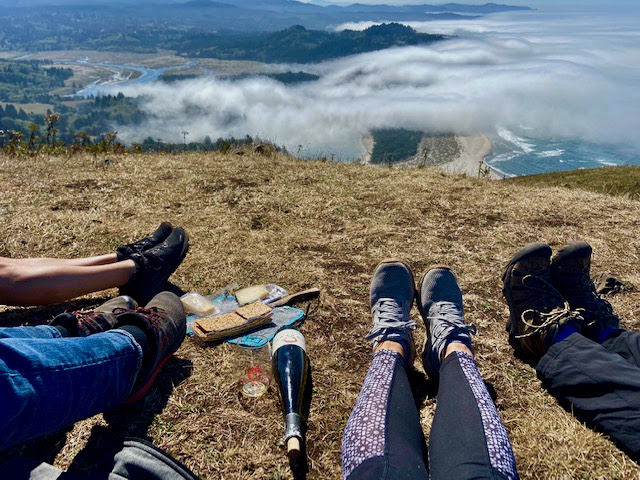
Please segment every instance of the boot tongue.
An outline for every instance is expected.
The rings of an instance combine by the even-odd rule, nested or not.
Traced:
[[[535,275],[527,275],[522,280],[523,286],[535,290],[540,293],[538,295],[539,303],[532,306],[533,309],[543,312],[547,312],[564,305],[564,299],[550,283],[545,278]]]

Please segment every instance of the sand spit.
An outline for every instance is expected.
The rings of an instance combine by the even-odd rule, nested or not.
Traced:
[[[470,136],[455,136],[460,146],[460,151],[457,157],[448,162],[438,165],[438,168],[449,173],[463,174],[474,177],[497,179],[503,178],[500,174],[490,168],[483,160],[490,154],[492,146],[490,139],[486,136],[481,134]]]
[[[392,164],[398,167],[435,167],[449,173],[462,174],[473,177],[496,179],[503,179],[502,175],[489,167],[484,160],[491,152],[492,146],[491,141],[485,134],[480,134],[465,136],[450,134],[443,134],[429,135],[425,134],[419,144],[417,154],[413,157]],[[360,161],[366,164],[371,163],[372,153],[375,146],[375,140],[373,135],[369,131],[362,136],[362,142],[365,152]]]

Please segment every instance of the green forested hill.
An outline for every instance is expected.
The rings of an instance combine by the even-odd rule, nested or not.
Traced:
[[[312,63],[344,56],[378,50],[396,46],[421,45],[443,40],[446,36],[419,33],[409,27],[395,23],[390,23],[370,27],[362,31],[345,30],[340,32],[309,30],[299,24],[284,30],[273,33],[265,33],[250,35],[227,35],[223,36],[212,34],[190,35],[182,41],[171,45],[180,54],[192,57],[208,57],[229,60],[251,60],[272,63],[283,62]]]

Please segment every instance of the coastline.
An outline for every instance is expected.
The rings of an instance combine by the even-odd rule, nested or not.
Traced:
[[[485,158],[491,153],[492,147],[491,141],[485,134],[478,134],[469,136],[455,136],[460,146],[461,150],[458,156],[450,161],[436,166],[447,173],[462,174],[478,178],[501,179],[505,178],[484,162]]]
[[[504,174],[490,167],[484,160],[492,152],[492,142],[485,134],[465,135],[452,135],[445,136],[457,143],[455,157],[451,158],[451,151],[446,152],[439,148],[431,151],[432,157],[428,162],[426,158],[424,138],[419,147],[418,154],[413,158],[399,162],[394,162],[393,166],[402,167],[432,166],[450,174],[461,174],[476,178],[486,178],[495,180],[505,178]],[[369,131],[362,135],[362,145],[365,151],[359,162],[370,165],[375,142],[374,137]]]

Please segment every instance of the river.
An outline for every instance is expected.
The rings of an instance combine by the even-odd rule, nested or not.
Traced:
[[[158,68],[149,68],[137,66],[125,65],[109,63],[101,63],[91,62],[87,58],[73,62],[80,65],[87,65],[112,69],[113,76],[108,80],[97,80],[77,92],[73,95],[85,98],[98,96],[112,93],[115,90],[123,87],[132,85],[150,83],[155,81],[166,72],[184,70],[197,66],[197,61],[192,60],[188,63],[183,65]],[[123,74],[126,71],[140,72],[140,75],[134,78]],[[205,74],[210,75],[213,73],[209,70],[205,68]]]

